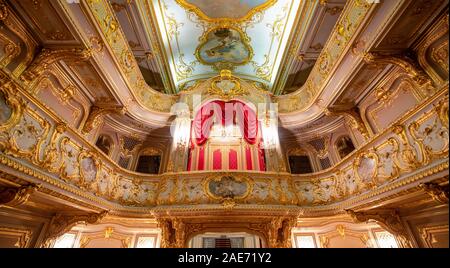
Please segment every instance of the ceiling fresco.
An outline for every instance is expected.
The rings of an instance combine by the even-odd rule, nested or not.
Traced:
[[[301,0],[221,0],[217,1],[195,0],[150,0],[138,2],[140,15],[146,29],[157,28],[158,38],[162,48],[162,56],[170,68],[170,75],[177,92],[183,90],[201,80],[218,75],[220,70],[228,69],[241,78],[258,82],[270,89],[274,83],[300,6]],[[148,29],[149,40],[154,38]]]

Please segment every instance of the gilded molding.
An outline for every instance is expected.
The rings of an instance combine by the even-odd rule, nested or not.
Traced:
[[[73,227],[78,224],[82,222],[89,224],[95,224],[102,220],[107,214],[107,211],[99,213],[94,213],[78,215],[67,215],[59,213],[54,216],[51,220],[50,224],[46,232],[44,241],[43,246],[45,247],[49,247],[53,241],[65,233],[69,231]]]
[[[374,220],[386,230],[396,236],[401,246],[405,248],[411,248],[412,244],[410,239],[398,213],[393,210],[371,210],[363,212],[356,212],[351,210],[347,210],[347,212],[352,218],[356,223],[365,223],[370,220]]]
[[[126,110],[124,107],[118,106],[113,106],[106,104],[96,104],[92,106],[91,106],[89,114],[86,120],[82,129],[82,133],[87,133],[91,132],[94,128],[98,127],[100,123],[103,116],[110,113],[119,114],[125,114]]]
[[[440,203],[444,204],[448,204],[449,202],[449,186],[448,184],[444,186],[432,183],[425,183],[419,185],[421,189],[422,189],[434,200]]]
[[[56,50],[44,48],[35,58],[31,64],[20,76],[20,80],[24,82],[30,89],[34,87],[30,84],[34,81],[47,70],[50,66],[58,61],[62,60],[66,60],[71,61],[75,63],[89,60],[92,54],[90,49],[81,49],[77,48],[73,49],[62,49]]]
[[[7,6],[6,5],[4,1],[2,1],[4,0],[0,1],[0,21],[2,21],[6,19],[9,13],[8,12]]]
[[[0,133],[9,129],[16,125],[20,120],[23,114],[24,107],[26,106],[25,102],[20,98],[16,95],[17,89],[16,85],[10,81],[0,81],[4,83],[0,87],[0,94],[5,98],[5,104],[11,108],[12,112],[9,118],[4,123],[0,123]],[[0,149],[6,146],[0,140]]]
[[[213,219],[204,219],[201,223],[196,221],[191,213],[190,217],[175,216],[169,217],[160,217],[156,215],[158,226],[162,230],[161,247],[166,248],[181,248],[186,247],[188,242],[192,237],[205,231],[218,224],[223,229],[240,227],[238,228],[242,230],[257,234],[266,241],[268,248],[290,248],[292,244],[291,239],[291,230],[296,224],[298,215],[285,216],[266,216],[260,215],[255,219],[245,219],[233,217],[221,220]]]
[[[14,245],[15,247],[20,248],[28,248],[32,239],[32,234],[33,234],[32,230],[27,229],[15,228],[6,227],[0,226],[0,236],[3,237],[12,237],[17,238],[17,242]]]
[[[2,206],[6,206],[13,207],[18,206],[27,202],[31,194],[33,194],[36,190],[40,188],[40,185],[37,185],[31,184],[29,185],[17,187],[6,187],[0,186],[0,207]]]
[[[93,16],[102,33],[105,43],[105,47],[107,47],[114,57],[115,62],[117,66],[132,94],[139,104],[151,110],[161,112],[170,112],[170,108],[176,101],[179,97],[160,93],[153,89],[145,82],[136,60],[132,55],[132,50],[123,31],[118,22],[114,11],[109,1],[103,0],[90,0],[82,2]]]
[[[433,89],[434,85],[432,80],[427,73],[422,70],[419,65],[414,62],[409,58],[405,56],[400,56],[384,55],[373,52],[365,53],[363,56],[364,61],[368,64],[373,64],[377,65],[380,64],[392,64],[399,67],[412,78],[414,82],[415,82],[420,86],[424,86],[428,89]]]

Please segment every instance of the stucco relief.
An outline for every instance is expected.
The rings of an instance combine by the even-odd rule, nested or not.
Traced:
[[[357,175],[360,179],[362,183],[368,185],[372,185],[373,181],[377,174],[377,169],[378,159],[377,155],[373,154],[370,154],[366,155],[362,155],[358,160],[358,157],[355,164],[356,166],[356,173]]]
[[[96,164],[96,162],[93,157],[88,156],[90,157],[85,157],[80,160],[80,167],[81,173],[84,179],[85,183],[89,183],[90,184],[94,182],[96,180],[98,172]]]

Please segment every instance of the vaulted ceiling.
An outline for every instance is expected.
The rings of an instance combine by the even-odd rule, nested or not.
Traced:
[[[144,78],[152,88],[167,93],[176,93],[186,89],[198,82],[216,75],[222,69],[229,69],[240,78],[256,82],[258,86],[277,94],[287,93],[298,89],[305,81],[336,22],[345,4],[344,0],[329,1],[326,6],[317,1],[291,0],[220,0],[216,1],[196,0],[153,0],[137,1],[113,0],[112,4],[120,24],[129,42]]]

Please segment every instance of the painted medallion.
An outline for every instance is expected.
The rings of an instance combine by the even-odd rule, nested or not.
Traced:
[[[207,187],[210,194],[216,198],[224,198],[222,199],[230,198],[234,199],[235,198],[240,199],[238,198],[243,198],[248,194],[249,190],[249,186],[247,182],[243,181],[237,181],[234,177],[230,176],[224,176],[217,179],[211,180],[208,182]]]
[[[219,28],[211,30],[207,33],[201,45],[197,49],[196,57],[204,64],[211,65],[215,65],[219,63],[229,63],[235,65],[241,65],[246,63],[252,58],[252,50],[243,34],[236,29],[232,28]]]

